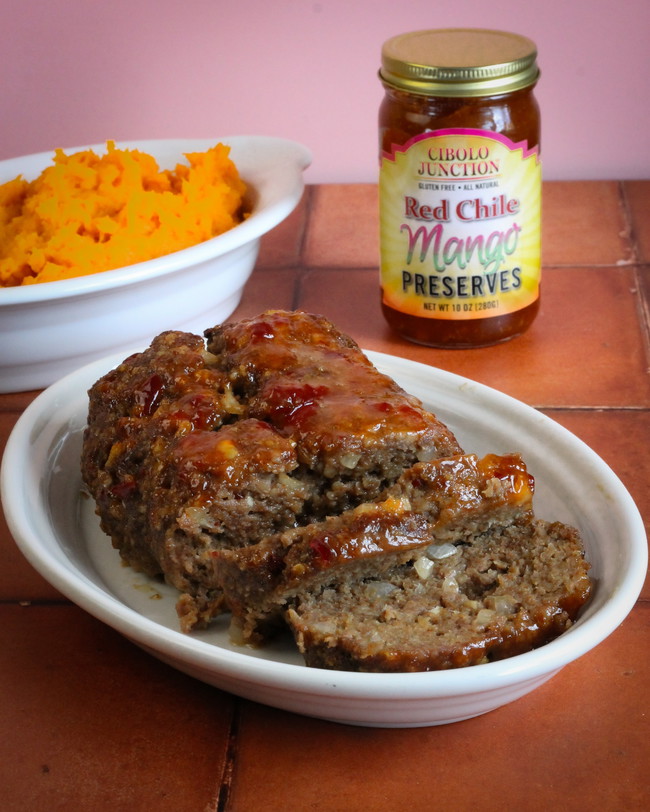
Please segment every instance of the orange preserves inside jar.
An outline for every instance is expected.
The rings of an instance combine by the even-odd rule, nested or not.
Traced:
[[[533,91],[538,77],[535,45],[526,38],[503,32],[463,29],[450,29],[403,34],[384,43],[380,76],[386,92],[379,111],[380,169],[380,221],[382,310],[387,321],[402,337],[425,345],[445,347],[477,347],[497,343],[523,333],[532,323],[538,313],[541,266],[540,225],[541,216],[540,113]]]

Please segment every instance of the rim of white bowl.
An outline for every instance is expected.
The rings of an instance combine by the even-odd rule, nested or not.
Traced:
[[[155,276],[163,276],[223,255],[259,238],[276,226],[294,209],[303,193],[304,185],[302,173],[311,164],[312,156],[308,148],[298,142],[287,139],[265,136],[226,136],[214,139],[156,139],[115,142],[117,148],[138,149],[150,152],[153,148],[182,144],[189,145],[179,154],[179,162],[185,153],[222,142],[235,149],[272,147],[277,150],[280,159],[277,169],[286,169],[287,165],[293,170],[293,174],[286,174],[271,200],[265,201],[263,195],[247,219],[230,230],[196,245],[159,257],[119,268],[79,277],[24,286],[0,287],[0,308],[9,306],[37,304],[53,300],[93,293],[124,285],[134,284]],[[23,160],[51,160],[54,150],[0,161],[0,177],[4,166]],[[67,153],[90,149],[100,152],[105,149],[105,143],[67,148]],[[259,192],[254,179],[250,179],[244,169],[242,176],[252,190]]]

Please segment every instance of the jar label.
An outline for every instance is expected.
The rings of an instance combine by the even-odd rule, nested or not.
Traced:
[[[474,129],[446,129],[416,136],[403,146],[395,145],[392,152],[382,155],[379,186],[380,202],[381,281],[384,303],[407,315],[440,319],[474,319],[509,314],[532,304],[538,297],[541,272],[541,166],[537,148],[529,150],[525,142],[515,143],[500,134]]]

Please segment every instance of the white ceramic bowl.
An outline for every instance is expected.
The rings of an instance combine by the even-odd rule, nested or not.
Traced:
[[[95,363],[66,377],[41,394],[21,416],[7,444],[1,475],[2,501],[10,530],[29,562],[63,594],[158,658],[207,683],[261,703],[312,716],[359,725],[409,727],[450,723],[485,713],[529,693],[611,634],[631,611],[642,587],[647,567],[647,543],[643,523],[632,498],[610,468],[580,440],[543,414],[494,390],[452,374],[391,356],[367,353],[378,367],[419,398],[454,430],[462,446],[477,453],[520,451],[536,479],[535,506],[538,517],[571,523],[581,529],[594,583],[593,596],[572,629],[539,649],[498,662],[449,671],[406,674],[367,674],[306,668],[291,640],[283,639],[259,649],[237,647],[228,639],[227,618],[218,621],[207,631],[189,635],[181,634],[174,608],[177,592],[120,565],[119,557],[99,528],[91,500],[82,498],[79,462],[89,386],[122,359],[118,356]]]
[[[287,217],[299,202],[304,188],[303,171],[312,162],[310,152],[302,145],[282,139],[259,136],[238,136],[208,139],[119,142],[118,147],[139,149],[154,156],[162,168],[173,168],[187,152],[204,151],[220,141],[231,146],[231,156],[250,191],[251,216],[232,230],[195,246],[156,259],[75,279],[0,289],[0,392],[13,392],[45,387],[69,372],[105,355],[147,343],[153,336],[166,329],[197,331],[225,320],[235,310],[257,258],[261,237]],[[52,162],[52,152],[0,161],[0,184],[21,174],[30,181]],[[99,155],[105,152],[105,144],[91,146]],[[68,155],[89,147],[66,149]]]

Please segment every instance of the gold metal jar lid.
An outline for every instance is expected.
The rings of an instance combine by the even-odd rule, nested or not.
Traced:
[[[392,87],[421,95],[466,97],[498,94],[515,91],[533,85],[539,77],[536,46],[529,38],[513,33],[483,29],[464,29],[456,28],[408,32],[394,37],[385,42],[382,49],[382,65],[379,75],[383,82]]]

